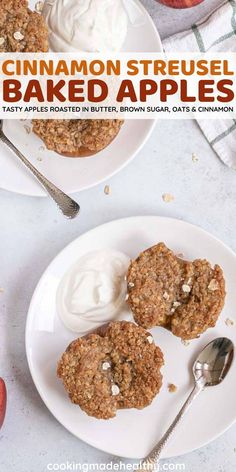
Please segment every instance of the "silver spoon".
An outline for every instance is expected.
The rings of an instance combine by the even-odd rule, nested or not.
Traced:
[[[193,373],[195,381],[195,385],[191,393],[173,422],[164,435],[148,456],[142,461],[139,467],[138,471],[152,471],[157,469],[155,467],[163,450],[178,424],[190,407],[194,399],[202,392],[205,387],[215,386],[221,383],[230,369],[234,354],[234,345],[228,338],[217,338],[211,342],[202,350],[193,366]]]
[[[38,171],[28,160],[16,147],[6,136],[3,131],[3,120],[0,120],[0,140],[10,148],[20,159],[25,166],[29,169],[51,197],[65,216],[68,218],[72,219],[76,217],[80,210],[80,206],[76,202],[63,192],[59,189]]]

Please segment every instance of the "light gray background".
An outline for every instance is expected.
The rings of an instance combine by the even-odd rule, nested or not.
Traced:
[[[235,171],[229,169],[220,162],[206,141],[196,123],[192,121],[160,121],[157,125],[152,137],[134,161],[119,174],[106,183],[111,186],[111,195],[104,195],[104,184],[75,196],[82,207],[81,217],[72,222],[63,219],[48,199],[28,198],[0,191],[0,238],[1,246],[0,269],[0,286],[5,290],[0,295],[0,333],[0,374],[7,382],[9,401],[6,422],[0,433],[0,471],[5,472],[45,472],[49,463],[63,463],[67,461],[90,463],[108,463],[114,458],[96,450],[78,440],[68,433],[51,415],[42,402],[32,382],[25,357],[24,336],[25,322],[30,299],[40,276],[54,256],[68,243],[81,234],[95,226],[113,219],[131,215],[154,214],[180,218],[201,226],[215,235],[236,250],[235,230],[236,226],[236,198]],[[187,472],[219,472],[234,472],[236,465],[236,425],[224,435],[206,447],[180,458],[173,459],[173,463],[185,463]],[[213,9],[219,2],[215,0],[207,0],[201,5],[190,10],[178,11],[170,9],[151,0],[142,1],[152,15],[163,38],[174,32],[184,29]],[[161,197],[167,191],[175,196],[174,202],[168,204],[163,202]],[[196,164],[192,162],[192,152],[200,158]],[[221,414],[225,406],[220,404]]]

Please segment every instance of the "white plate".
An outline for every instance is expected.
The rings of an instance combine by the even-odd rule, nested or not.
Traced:
[[[27,134],[24,127],[27,123],[15,120],[4,120],[4,130],[7,135],[35,166],[50,180],[67,193],[72,193],[87,189],[109,178],[129,163],[145,144],[155,124],[155,120],[127,120],[118,136],[111,145],[95,156],[85,159],[74,159],[64,158],[53,152],[40,149],[44,143],[37,137],[32,134]],[[39,196],[45,196],[45,192],[37,182],[12,153],[0,142],[0,188],[26,195]],[[128,52],[161,52],[162,48],[160,37],[150,16],[138,0],[125,0],[131,3],[135,1],[143,11],[143,22],[138,26],[130,27],[123,50]],[[34,8],[35,0],[30,1],[31,8]]]
[[[146,216],[125,219],[112,222],[96,228],[80,237],[63,250],[50,265],[40,280],[32,300],[29,311],[26,330],[26,348],[30,370],[37,389],[48,408],[61,424],[76,436],[93,446],[114,455],[137,458],[145,456],[159,439],[174,418],[193,385],[191,366],[194,359],[203,346],[216,337],[221,336],[230,337],[236,344],[236,328],[226,326],[225,319],[229,317],[235,319],[236,295],[235,287],[236,255],[221,242],[201,229],[185,222],[168,218]],[[209,330],[198,339],[191,342],[189,346],[184,346],[179,338],[175,337],[165,329],[157,328],[152,330],[156,342],[165,354],[164,382],[160,393],[150,406],[141,411],[135,409],[119,411],[116,418],[108,421],[97,420],[88,416],[77,406],[70,403],[62,385],[56,376],[56,366],[61,354],[70,342],[77,337],[63,326],[56,313],[55,301],[56,291],[62,276],[76,259],[90,251],[109,247],[124,252],[134,259],[142,250],[162,240],[177,253],[183,253],[187,259],[206,258],[213,264],[219,263],[224,270],[227,286],[227,295],[225,307],[215,328]],[[228,375],[220,386],[208,389],[197,398],[192,408],[164,452],[164,458],[181,455],[204,445],[225,431],[236,420],[236,367],[234,362]],[[168,383],[173,383],[179,388],[175,394],[168,393]]]

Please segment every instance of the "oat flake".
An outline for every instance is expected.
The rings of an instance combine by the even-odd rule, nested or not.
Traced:
[[[171,384],[168,385],[168,389],[170,393],[175,393],[177,390],[177,386],[171,383]]]
[[[183,284],[182,287],[183,292],[186,293],[190,293],[191,289],[192,288],[188,285],[187,284]]]
[[[104,193],[107,195],[111,194],[110,193],[110,186],[108,185],[106,185],[104,189]]]
[[[113,384],[111,388],[112,392],[112,395],[115,396],[119,394],[120,392],[120,391],[119,387],[115,384],[114,385]]]
[[[192,161],[195,163],[199,161],[199,159],[195,153],[192,153]]]
[[[208,288],[210,291],[214,291],[219,289],[219,287],[218,283],[216,279],[212,279],[210,282],[209,286],[208,284]]]
[[[0,46],[2,46],[4,44],[5,40],[5,38],[4,37],[0,37]]]
[[[43,3],[42,1],[38,1],[35,5],[35,10],[38,12],[42,12],[43,8]]]
[[[109,362],[104,362],[102,365],[102,370],[106,371],[107,370],[111,368],[109,367],[111,367]]]
[[[151,335],[147,337],[147,342],[148,340],[149,344],[152,344],[153,342],[153,338]]]
[[[14,33],[13,36],[15,40],[20,41],[24,39],[24,35],[19,31],[18,31]]]
[[[24,128],[27,134],[30,134],[31,133],[31,129],[30,126],[26,125],[24,125]]]
[[[235,325],[235,321],[233,319],[227,318],[225,321],[226,326],[231,327],[233,327]]]
[[[173,307],[177,308],[178,307],[182,304],[181,303],[177,301],[174,301],[173,303]]]
[[[162,198],[165,203],[169,203],[173,201],[174,200],[174,196],[173,195],[169,193],[166,193],[162,195]]]

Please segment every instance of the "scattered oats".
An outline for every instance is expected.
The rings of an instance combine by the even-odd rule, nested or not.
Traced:
[[[42,1],[38,1],[35,5],[35,10],[38,12],[42,12],[43,8],[43,3]]]
[[[190,277],[187,282],[188,285],[191,284],[192,278]]]
[[[127,276],[125,274],[124,280],[126,281],[127,280]]]
[[[178,307],[182,304],[181,303],[177,301],[174,301],[173,303],[173,307],[177,308]]]
[[[4,44],[5,40],[5,38],[4,37],[0,37],[0,46],[2,46]]]
[[[24,128],[27,134],[30,134],[31,133],[31,129],[30,126],[26,125],[24,125]]]
[[[170,393],[175,393],[177,390],[177,386],[171,383],[169,384],[168,385],[168,389]]]
[[[235,325],[235,321],[233,319],[227,318],[225,321],[226,326],[231,327]]]
[[[20,41],[24,39],[24,35],[19,31],[16,31],[13,35],[13,36],[15,40]]]
[[[184,254],[183,253],[179,253],[175,255],[177,256],[176,257],[183,259],[184,258]]]
[[[190,341],[183,339],[181,339],[181,343],[185,346],[188,346],[190,343]]]
[[[169,298],[169,296],[167,292],[165,291],[163,294],[163,298],[166,300],[170,299]]]
[[[165,203],[169,203],[173,201],[174,200],[174,196],[173,195],[169,193],[166,193],[162,195],[162,198]]]
[[[195,153],[192,153],[192,160],[194,163],[199,161],[199,159]]]
[[[110,369],[111,366],[109,362],[104,362],[102,365],[102,370],[106,371],[106,370]]]
[[[147,338],[147,340],[149,343],[150,344],[154,343],[153,342],[153,338],[150,334]]]
[[[39,149],[39,151],[45,151],[46,148],[44,146],[40,146]]]
[[[218,283],[216,279],[212,279],[210,282],[209,286],[208,284],[208,288],[210,291],[214,291],[219,289],[219,287]]]
[[[119,387],[115,384],[114,385],[113,384],[111,388],[112,390],[112,395],[115,396],[119,394],[120,392],[120,391]]]
[[[110,190],[110,186],[108,185],[106,185],[104,189],[104,193],[107,195],[109,195],[111,193]]]
[[[126,293],[125,300],[126,302],[129,298],[129,295],[127,294]]]
[[[130,282],[128,284],[128,288],[133,288],[134,287],[134,283]]]
[[[171,308],[170,312],[172,315],[175,311],[175,308]]]
[[[182,287],[183,292],[186,293],[190,293],[191,291],[191,287],[189,285],[185,284],[183,284]]]

